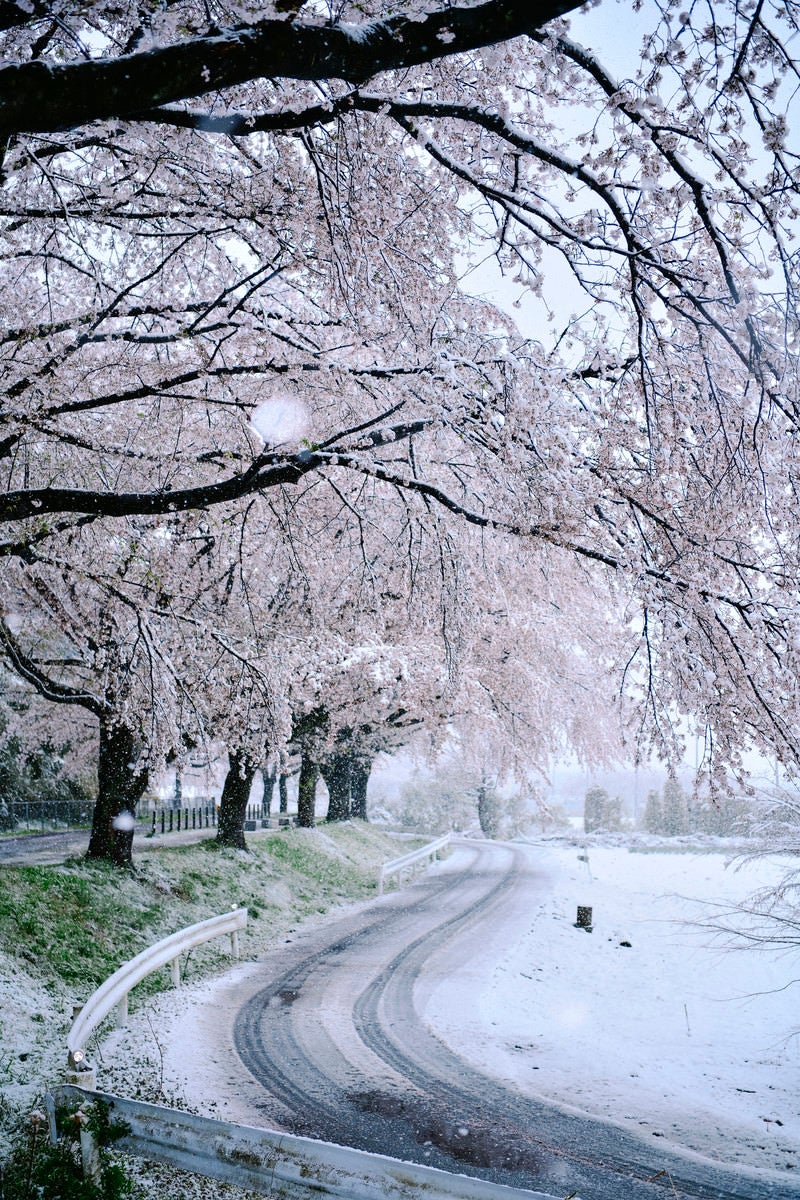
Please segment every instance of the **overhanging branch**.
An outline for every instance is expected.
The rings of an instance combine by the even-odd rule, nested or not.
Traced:
[[[85,708],[99,717],[105,712],[105,704],[94,694],[73,688],[52,679],[42,670],[40,665],[24,652],[5,620],[0,617],[0,649],[16,672],[24,679],[44,698],[52,702],[75,705]]]
[[[335,78],[362,83],[383,71],[406,68],[532,33],[559,16],[580,7],[580,0],[490,0],[476,7],[448,8],[420,18],[401,14],[384,21],[334,25],[271,19],[227,28],[167,46],[111,58],[57,64],[40,60],[7,66],[0,71],[0,140],[22,132],[51,132],[77,127],[93,120],[132,117],[137,113],[266,77],[312,80]]]
[[[12,490],[0,497],[0,523],[43,517],[52,514],[89,514],[92,518],[123,517],[137,515],[150,516],[208,508],[286,484],[295,484],[306,475],[339,459],[337,448],[329,443],[325,451],[315,448],[288,455],[267,452],[256,458],[247,470],[220,481],[182,489],[116,493],[88,489],[51,487]],[[421,432],[431,423],[428,418],[368,431],[362,436],[363,448],[390,445]]]

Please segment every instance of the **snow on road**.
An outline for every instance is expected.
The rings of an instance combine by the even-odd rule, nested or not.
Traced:
[[[562,844],[530,846],[532,886],[498,936],[458,939],[419,982],[416,1002],[429,1026],[456,1052],[481,1069],[523,1091],[637,1130],[657,1148],[667,1140],[727,1164],[797,1175],[797,1194],[800,1198],[800,1036],[800,985],[785,987],[798,973],[796,961],[763,951],[723,952],[686,924],[701,913],[697,901],[743,898],[779,873],[780,863],[763,861],[735,871],[722,853],[634,853],[623,847],[592,847],[582,863],[578,846]],[[140,1072],[156,1074],[165,1093],[209,1114],[253,1124],[273,1124],[244,1068],[236,1066],[222,1028],[229,1023],[235,996],[261,985],[262,971],[243,963],[220,979],[162,995],[131,1016],[130,1028],[110,1034],[103,1047],[102,1087],[125,1089]],[[593,906],[593,933],[573,928],[578,904]],[[144,1064],[156,1027],[170,1029]],[[433,869],[454,870],[458,854]]]
[[[762,950],[726,951],[709,944],[709,936],[686,924],[702,914],[700,901],[739,900],[780,873],[778,862],[761,862],[733,870],[722,853],[634,853],[625,848],[594,847],[587,852],[573,845],[532,847],[533,862],[549,875],[551,886],[544,900],[537,889],[500,941],[460,946],[462,966],[452,954],[435,986],[425,988],[423,1017],[448,1045],[486,1073],[510,1082],[522,1091],[635,1128],[647,1136],[667,1139],[724,1162],[797,1172],[800,1197],[800,1035],[800,983],[786,987],[799,973],[796,958]],[[574,928],[577,905],[593,906],[593,933]]]

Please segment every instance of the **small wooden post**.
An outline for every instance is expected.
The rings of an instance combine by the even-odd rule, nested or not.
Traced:
[[[575,925],[576,928],[583,929],[588,932],[592,932],[592,908],[588,906],[577,906],[577,919]]]

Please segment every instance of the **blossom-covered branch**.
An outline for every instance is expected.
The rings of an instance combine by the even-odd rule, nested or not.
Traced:
[[[273,18],[219,29],[166,46],[64,64],[42,61],[14,64],[0,70],[0,137],[5,139],[19,132],[50,132],[72,128],[99,119],[124,118],[153,107],[214,92],[265,77],[313,80],[338,78],[360,83],[384,71],[406,68],[528,34],[578,6],[578,0],[490,0],[478,6],[456,5],[427,14],[399,15],[356,25]],[[15,16],[36,19],[37,11],[25,13],[22,6],[6,5],[3,13],[9,25]]]

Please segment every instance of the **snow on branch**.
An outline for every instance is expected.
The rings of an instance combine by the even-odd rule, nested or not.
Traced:
[[[214,92],[263,77],[315,80],[338,78],[360,83],[384,71],[406,68],[532,32],[579,5],[577,0],[492,0],[476,7],[450,7],[421,17],[402,15],[357,26],[271,19],[214,31],[169,45],[112,57],[64,63],[36,61],[13,64],[0,70],[0,137],[6,138],[20,132],[67,130],[97,119],[124,118],[166,104]]]

